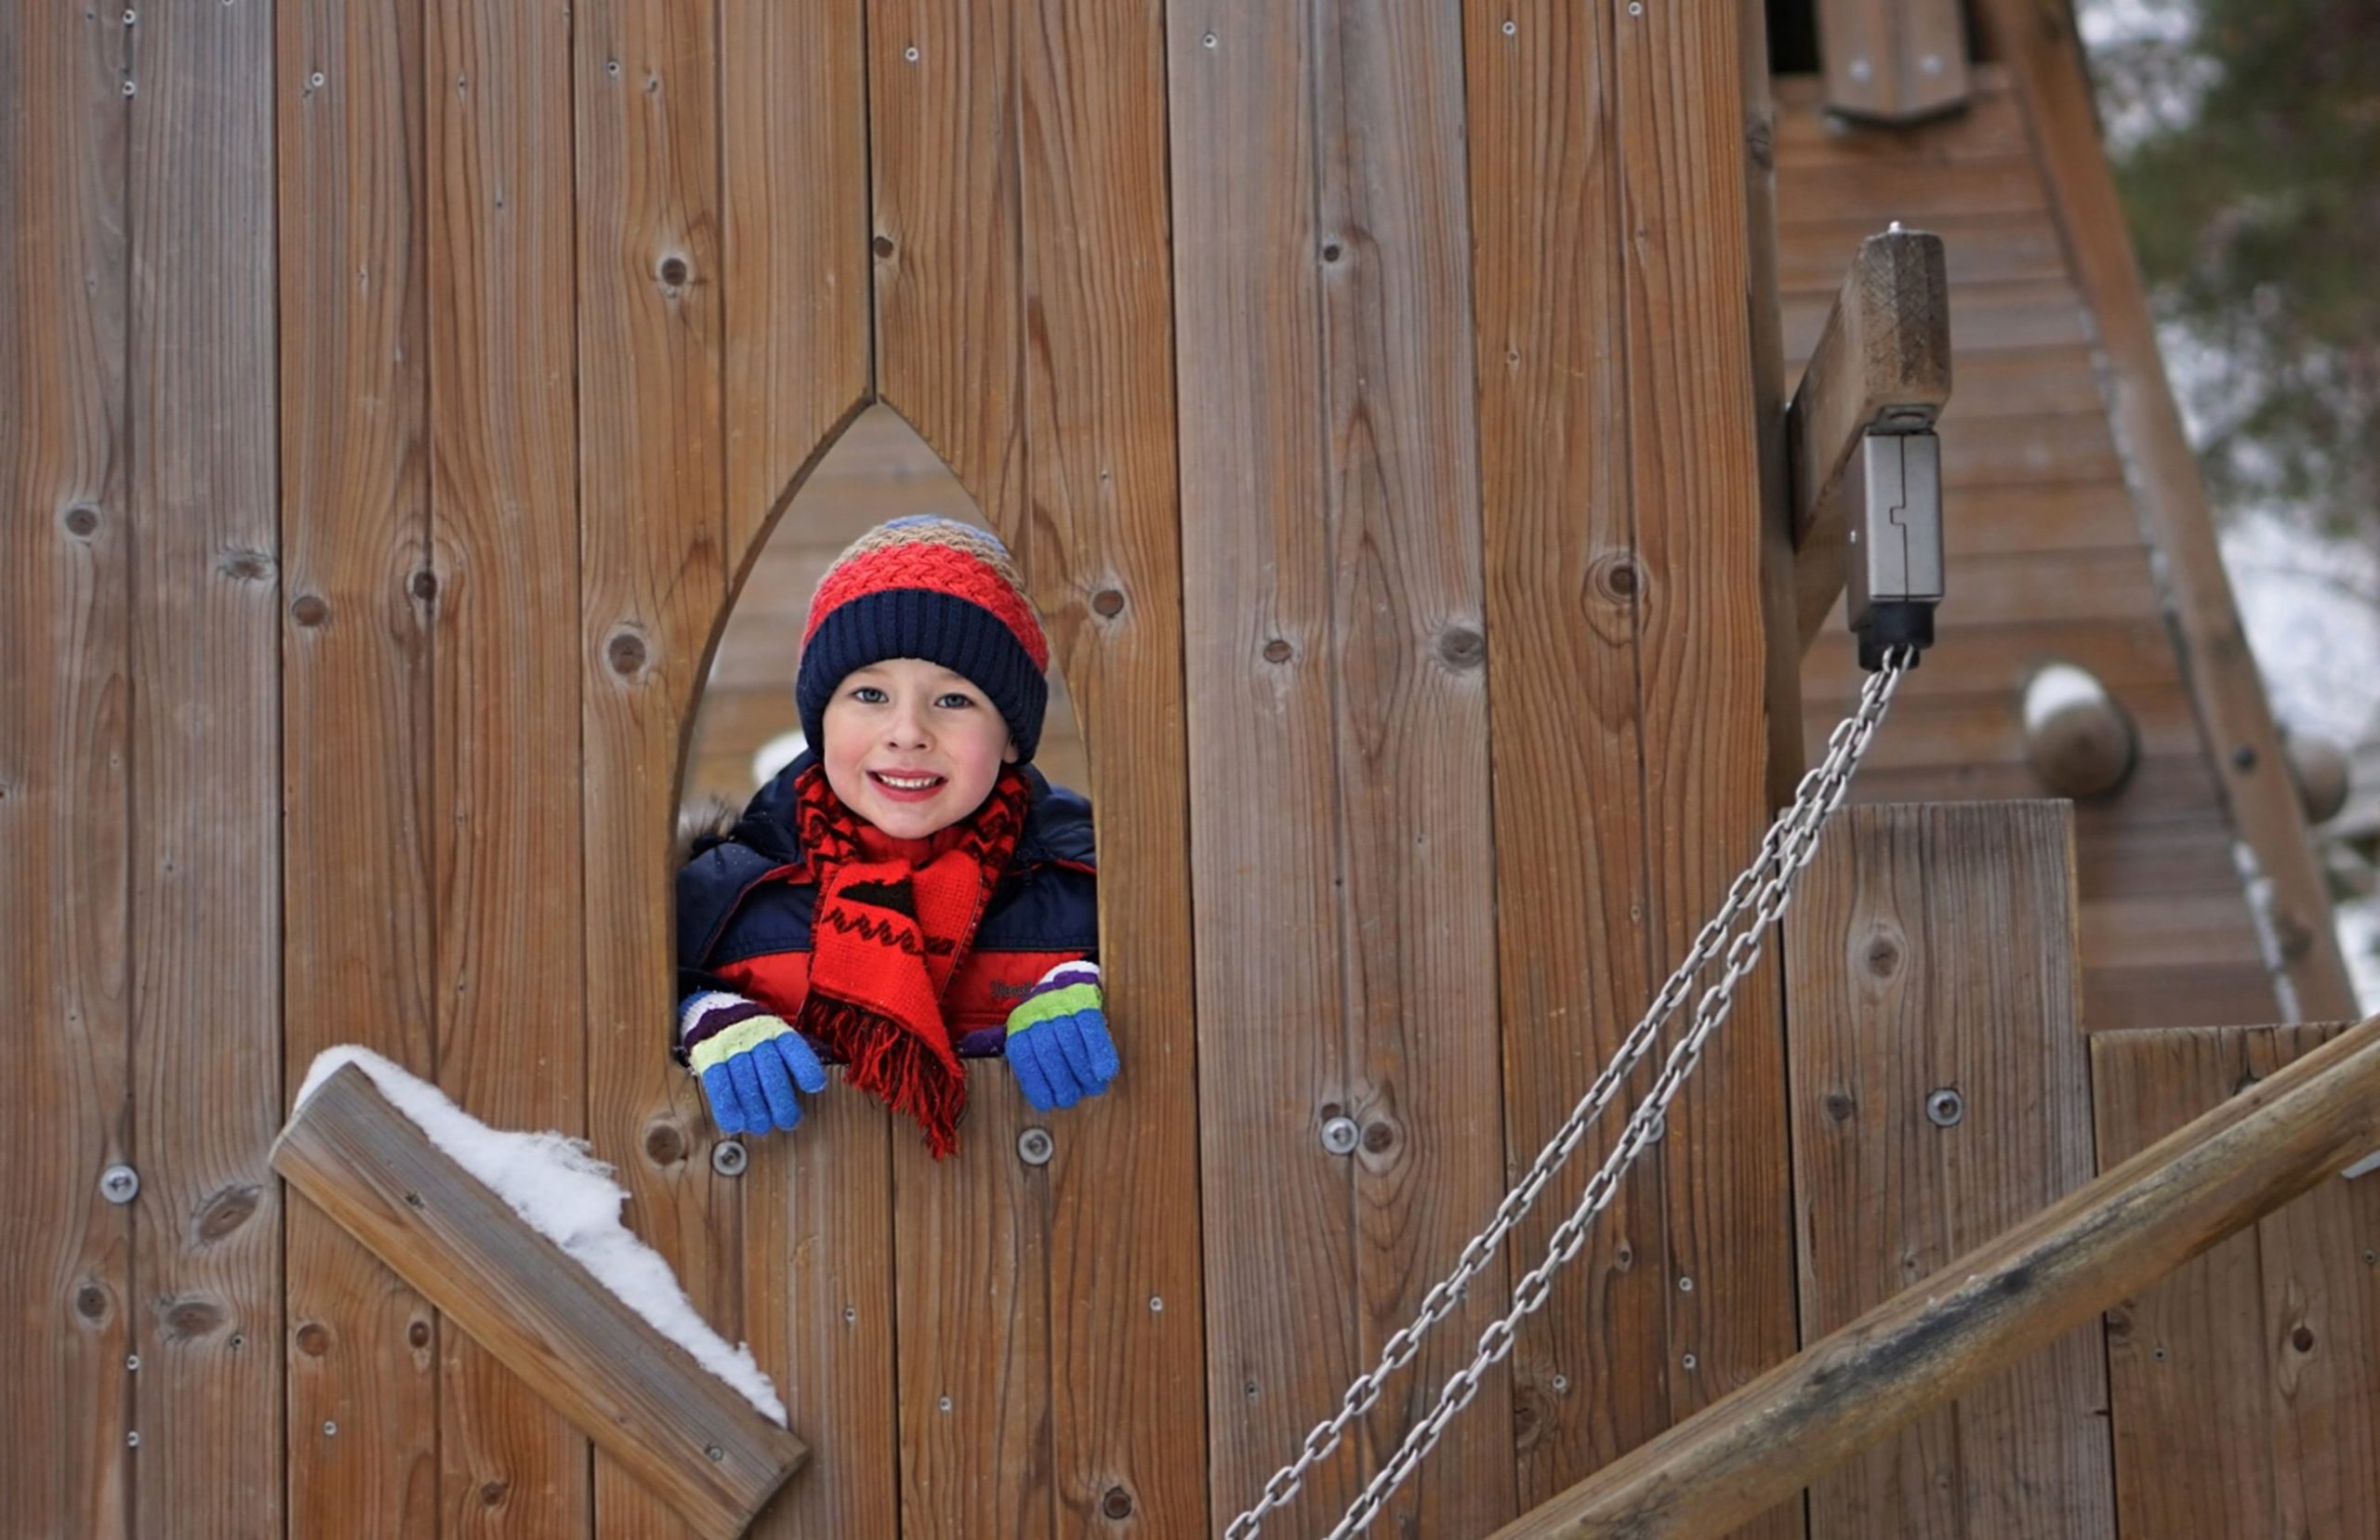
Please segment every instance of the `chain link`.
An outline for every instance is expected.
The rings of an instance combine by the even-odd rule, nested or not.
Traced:
[[[1459,1305],[1467,1287],[1580,1143],[1626,1078],[1645,1058],[1755,895],[1752,922],[1726,946],[1721,977],[1698,999],[1689,1030],[1672,1050],[1647,1097],[1633,1109],[1613,1150],[1567,1218],[1552,1234],[1544,1260],[1514,1287],[1512,1309],[1482,1333],[1473,1362],[1448,1380],[1431,1412],[1417,1424],[1330,1532],[1329,1540],[1359,1534],[1474,1394],[1486,1371],[1510,1352],[1519,1322],[1545,1303],[1554,1273],[1574,1257],[1633,1159],[1652,1139],[1667,1107],[1699,1061],[1705,1041],[1726,1016],[1736,986],[1757,964],[1766,932],[1790,904],[1792,883],[1813,856],[1823,822],[1841,803],[1913,654],[1897,649],[1866,682],[1855,711],[1836,726],[1822,760],[1801,780],[1792,803],[1773,821],[1753,861],[1737,876],[1722,903],[1619,1048],[1483,1231],[1463,1248],[1453,1270],[1428,1291],[1414,1319],[1388,1338],[1374,1367],[1351,1383],[1337,1412],[1310,1431],[1297,1458],[1268,1481],[1259,1501],[1226,1528],[1225,1540],[1253,1540],[1266,1515],[1296,1496],[1307,1473],[1338,1446],[1348,1426],[1378,1403],[1383,1381],[1416,1357],[1422,1337]]]

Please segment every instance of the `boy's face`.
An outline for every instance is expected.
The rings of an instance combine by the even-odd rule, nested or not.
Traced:
[[[824,712],[821,757],[829,784],[846,807],[888,835],[902,838],[924,838],[966,818],[985,802],[1004,763],[1016,757],[1007,725],[983,691],[960,675],[930,661],[892,659],[854,671],[840,682]]]

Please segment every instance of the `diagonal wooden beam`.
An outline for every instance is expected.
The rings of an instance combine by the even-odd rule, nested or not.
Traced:
[[[416,1125],[387,1101],[364,1071],[350,1064],[333,1074],[298,1110],[272,1150],[272,1167],[707,1537],[726,1540],[742,1533],[761,1507],[807,1458],[808,1449],[631,1310],[432,1143]]]
[[[2380,1144],[2380,1016],[2367,1020],[2106,1174],[1505,1527],[1492,1540],[1641,1540],[1719,1534],[1765,1511],[1879,1439],[2049,1342],[2336,1173]]]
[[[1793,463],[1793,525],[1801,645],[1806,651],[1844,587],[1847,529],[1853,513],[1843,494],[1846,468],[1870,429],[1919,430],[1930,428],[1950,396],[1951,367],[1947,273],[1942,242],[1930,232],[1895,229],[1863,241],[1787,410],[1787,437]]]

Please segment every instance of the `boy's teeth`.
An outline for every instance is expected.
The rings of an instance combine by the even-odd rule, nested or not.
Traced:
[[[900,789],[924,789],[937,783],[940,778],[932,776],[919,777],[901,777],[879,772],[879,779],[891,786]]]

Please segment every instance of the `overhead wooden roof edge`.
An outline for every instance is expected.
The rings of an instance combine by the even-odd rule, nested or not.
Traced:
[[[2236,830],[2271,887],[2265,913],[2280,1007],[2292,1020],[2346,1019],[2358,1014],[2350,978],[2336,940],[2327,888],[2281,750],[2278,729],[2221,562],[2211,507],[2162,363],[2144,285],[2100,137],[2095,104],[2069,0],[1977,0],[1977,16],[2020,99],[2074,277],[2096,321],[2111,382],[2109,409],[2145,539],[2163,556],[2162,583],[2185,678],[2190,686]]]

